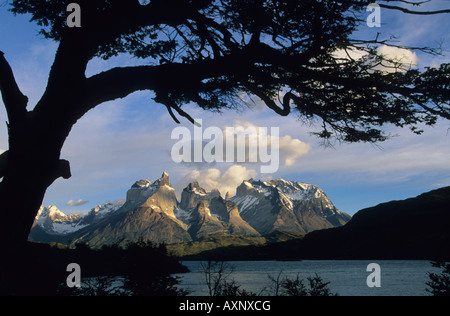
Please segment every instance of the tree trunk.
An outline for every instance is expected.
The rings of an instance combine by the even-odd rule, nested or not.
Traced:
[[[0,244],[2,255],[0,266],[0,294],[13,295],[19,295],[27,292],[26,290],[31,288],[30,282],[36,285],[32,280],[41,271],[36,271],[35,260],[28,252],[29,248],[27,244],[28,236],[38,211],[42,204],[47,189],[58,177],[70,178],[70,170],[68,162],[59,159],[63,141],[54,142],[61,137],[51,137],[48,131],[48,125],[44,124],[43,128],[33,128],[34,124],[30,125],[19,133],[15,133],[10,129],[10,149],[4,162],[4,176],[0,185]],[[19,142],[15,139],[20,133]],[[54,135],[60,135],[53,131]]]
[[[88,60],[83,48],[84,38],[78,35],[75,39],[69,35],[67,40],[61,41],[50,74],[46,90],[43,96],[31,112],[27,110],[28,99],[20,90],[16,82],[11,68],[0,51],[0,89],[8,116],[9,151],[0,156],[0,259],[0,294],[13,294],[28,293],[24,289],[30,286],[30,279],[40,272],[32,265],[40,260],[28,252],[29,248],[27,244],[28,236],[47,189],[58,178],[70,179],[71,175],[69,162],[60,159],[62,147],[73,126],[86,112],[82,106],[83,102],[84,74]]]
[[[42,203],[47,187],[42,175],[45,171],[34,164],[25,156],[24,159],[12,161],[7,166],[14,170],[5,177],[0,185],[0,195],[2,211],[0,216],[3,223],[3,226],[0,233],[1,239],[0,243],[5,242],[15,247],[25,244],[34,219]]]

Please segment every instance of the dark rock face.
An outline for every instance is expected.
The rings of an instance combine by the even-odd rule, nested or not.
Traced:
[[[416,197],[401,201],[393,201],[360,211],[344,226],[321,231],[316,231],[307,235],[304,241],[297,246],[298,252],[311,259],[369,259],[380,258],[388,260],[429,260],[448,261],[450,257],[448,246],[450,242],[450,231],[447,226],[450,221],[450,186],[420,195]]]

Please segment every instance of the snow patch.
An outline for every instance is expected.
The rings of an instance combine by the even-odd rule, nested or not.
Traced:
[[[53,232],[59,235],[65,235],[76,232],[77,231],[90,225],[84,224],[86,225],[83,225],[70,223],[60,222],[54,222],[52,226],[53,226]]]
[[[174,211],[175,217],[185,223],[189,223],[192,215],[192,212],[190,212],[180,208],[176,208]]]
[[[261,202],[260,201],[257,197],[249,195],[245,195],[247,196],[240,197],[236,197],[231,200],[238,206],[239,212],[239,213],[243,213],[246,209],[250,207],[250,206],[257,205]]]

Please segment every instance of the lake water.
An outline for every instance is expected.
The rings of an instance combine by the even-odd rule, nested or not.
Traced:
[[[277,277],[282,270],[284,276],[295,278],[298,274],[305,279],[317,273],[325,282],[330,282],[329,288],[340,296],[430,296],[426,291],[429,272],[441,272],[431,266],[429,261],[306,261],[294,262],[265,261],[247,262],[228,262],[227,265],[232,266],[233,271],[229,278],[234,280],[246,290],[259,293],[270,285],[269,275]],[[184,261],[183,264],[189,268],[190,273],[177,275],[182,278],[180,287],[191,290],[190,296],[207,296],[208,292],[201,262],[195,261]],[[372,263],[377,263],[381,268],[381,288],[368,288],[367,279],[372,272],[367,272],[367,266]]]

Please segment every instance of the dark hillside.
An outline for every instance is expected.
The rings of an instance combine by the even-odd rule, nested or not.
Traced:
[[[450,258],[450,186],[424,194],[417,197],[402,201],[394,201],[363,210],[357,213],[349,223],[343,227],[315,232],[308,234],[298,247],[297,254],[303,257],[313,258],[354,259],[437,259]]]

